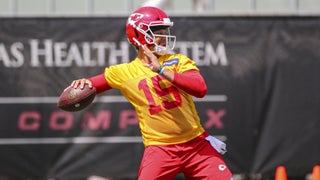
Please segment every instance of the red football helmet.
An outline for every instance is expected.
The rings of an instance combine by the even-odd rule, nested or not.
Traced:
[[[176,37],[170,35],[170,31],[169,28],[173,26],[173,22],[169,18],[165,12],[158,8],[154,7],[145,6],[138,9],[133,12],[129,17],[127,21],[126,27],[126,31],[127,37],[129,42],[137,47],[141,45],[147,44],[149,47],[154,45],[154,50],[159,53],[164,53],[168,50],[172,50],[174,48]],[[166,47],[159,45],[155,42],[155,37],[159,37],[166,38]],[[154,34],[152,30],[157,29],[167,29],[167,35],[160,35]]]

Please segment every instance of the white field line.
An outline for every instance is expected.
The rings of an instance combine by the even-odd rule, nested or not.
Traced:
[[[81,137],[61,138],[51,138],[47,137],[37,138],[0,138],[0,145],[13,145],[32,144],[82,144],[103,143],[142,143],[142,138],[139,136],[132,136],[120,137],[114,136],[116,137]]]
[[[59,98],[60,97],[0,97],[0,104],[48,104],[57,103]],[[125,103],[129,102],[122,96],[113,96],[109,95],[111,96],[97,96],[94,101],[93,103]],[[225,95],[208,95],[203,98],[194,98],[195,103],[196,102],[226,102],[227,100],[227,96]]]
[[[115,136],[113,137],[78,137],[60,138],[62,137],[56,138],[49,137],[35,138],[0,138],[0,145],[17,145],[36,144],[89,144],[102,143],[106,144],[119,143],[141,143],[143,142],[141,137],[139,136]],[[217,138],[221,140],[221,141],[225,141],[227,140],[226,136],[214,136]]]

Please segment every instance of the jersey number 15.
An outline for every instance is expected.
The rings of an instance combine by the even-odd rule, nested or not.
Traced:
[[[138,87],[140,91],[141,89],[144,93],[149,105],[149,111],[151,115],[162,111],[162,107],[166,109],[169,109],[174,108],[181,105],[182,100],[180,95],[176,87],[173,86],[165,87],[164,88],[160,86],[160,81],[164,79],[162,76],[158,75],[151,78],[151,79],[153,86],[154,87],[149,87],[146,79],[142,79],[139,83]],[[160,98],[160,100],[162,96],[169,95],[167,94],[172,94],[174,98],[173,101],[163,100],[161,104],[162,105],[157,105],[154,99],[156,98]],[[154,88],[155,91],[157,95],[158,96],[154,98],[152,95],[150,88]]]

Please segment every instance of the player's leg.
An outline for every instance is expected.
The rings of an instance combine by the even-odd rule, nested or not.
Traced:
[[[219,153],[211,146],[209,142],[202,137],[201,137],[189,144],[187,156],[184,157],[184,165],[183,172],[185,175],[186,179],[199,180],[228,180],[232,179],[232,174],[224,161]]]
[[[176,156],[174,154],[174,146],[149,146],[145,148],[144,154],[141,163],[138,178],[138,180],[149,180],[153,179],[162,180],[169,180],[174,179],[175,176],[179,173],[181,169],[180,166],[181,166],[180,162]]]

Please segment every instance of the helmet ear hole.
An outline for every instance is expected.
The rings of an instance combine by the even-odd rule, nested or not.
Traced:
[[[135,37],[136,35],[137,39],[139,38],[139,34],[137,30],[135,29],[134,28]]]
[[[153,42],[153,40],[151,36],[150,35],[146,35],[148,36],[145,36],[146,42],[150,44],[154,43]]]

